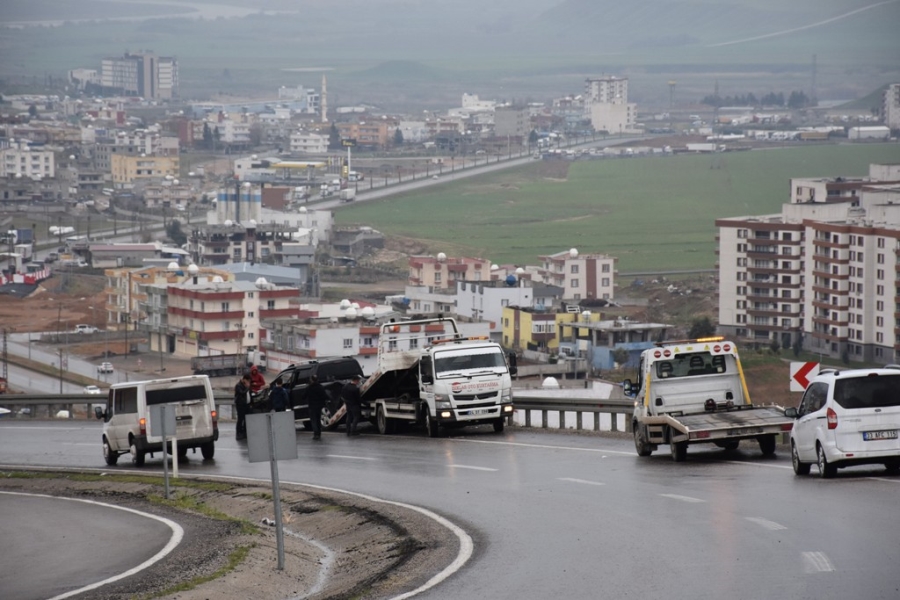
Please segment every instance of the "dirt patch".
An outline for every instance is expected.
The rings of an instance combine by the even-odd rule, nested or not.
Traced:
[[[349,598],[385,598],[417,588],[452,561],[458,552],[458,541],[436,522],[413,510],[329,491],[282,484],[281,494],[284,534],[284,570],[277,570],[277,541],[274,527],[263,524],[265,519],[274,520],[271,486],[183,478],[171,481],[170,501],[164,499],[163,479],[155,477],[120,476],[96,473],[43,473],[9,471],[0,473],[0,489],[90,499],[165,516],[185,528],[184,540],[172,554],[138,574],[74,598],[109,600],[152,598],[185,600],[305,597],[314,599]]]

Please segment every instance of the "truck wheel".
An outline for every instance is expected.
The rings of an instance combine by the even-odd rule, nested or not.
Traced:
[[[645,457],[652,455],[653,448],[646,439],[646,431],[645,427],[635,422],[633,425],[633,433],[635,446],[638,456]]]
[[[204,460],[212,460],[214,456],[215,447],[214,442],[210,441],[205,443],[201,445],[201,453]]]
[[[439,436],[439,425],[437,421],[431,416],[430,411],[426,405],[425,409],[425,426],[429,436],[433,438]]]
[[[113,466],[117,464],[118,456],[119,456],[118,452],[114,451],[110,448],[108,440],[104,437],[102,446],[103,450],[103,454],[106,464],[110,466]]]
[[[762,452],[763,456],[770,456],[774,454],[776,449],[776,437],[773,433],[772,435],[768,435],[760,436],[757,438],[761,452]]]
[[[145,452],[137,450],[136,443],[132,437],[130,446],[130,450],[132,461],[133,466],[138,467],[142,467],[145,463]]]
[[[393,433],[394,431],[394,421],[386,417],[383,405],[378,405],[376,411],[376,426],[379,433],[383,435]]]
[[[495,432],[500,433],[504,431],[505,424],[503,416],[493,421],[493,428]]]
[[[791,447],[792,467],[796,475],[801,476],[810,474],[811,465],[807,463],[803,463],[800,459],[798,451],[795,444],[792,442]]]
[[[828,463],[824,450],[820,444],[817,444],[817,462],[819,470],[819,476],[822,478],[833,478],[836,474],[836,467]]]
[[[672,458],[675,462],[683,462],[686,460],[687,450],[687,442],[670,442],[670,450]]]
[[[187,459],[188,455],[188,448],[183,446],[179,446],[178,449],[178,453],[177,451],[179,461],[183,461]]]

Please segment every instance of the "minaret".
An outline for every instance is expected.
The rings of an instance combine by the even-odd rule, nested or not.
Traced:
[[[321,96],[320,100],[321,112],[321,122],[324,124],[328,122],[327,117],[327,80],[325,75],[323,73],[321,88]]]

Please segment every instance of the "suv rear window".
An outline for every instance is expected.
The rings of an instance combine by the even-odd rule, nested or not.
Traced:
[[[834,392],[834,401],[845,409],[858,409],[900,406],[900,374],[894,375],[886,375],[855,377],[844,379],[839,378],[835,381]]]
[[[317,370],[317,376],[321,382],[350,379],[354,375],[362,375],[359,365],[355,360],[348,360],[344,361],[337,361],[333,363],[320,363]]]

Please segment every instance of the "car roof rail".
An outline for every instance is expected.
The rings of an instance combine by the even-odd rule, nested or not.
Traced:
[[[893,369],[900,370],[900,364],[891,363],[884,366],[885,369]]]
[[[841,373],[839,369],[834,367],[826,367],[824,368],[820,368],[818,374],[827,374],[832,373],[837,374]]]

